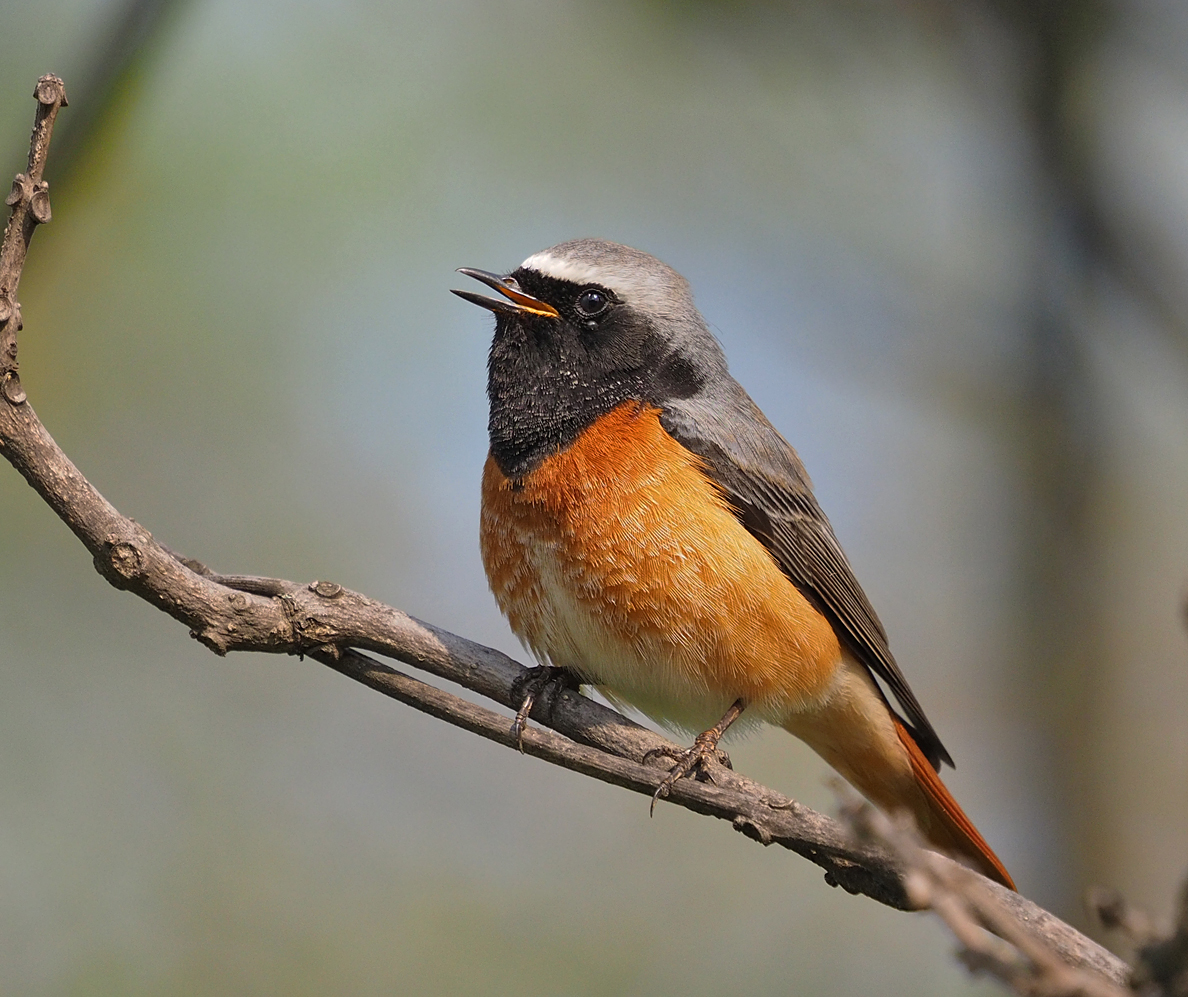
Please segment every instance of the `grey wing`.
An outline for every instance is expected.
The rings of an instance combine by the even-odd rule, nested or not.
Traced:
[[[827,519],[814,497],[808,477],[794,450],[772,426],[738,383],[727,377],[710,400],[702,396],[668,402],[661,417],[663,426],[677,441],[704,460],[707,469],[727,497],[743,526],[763,544],[789,579],[830,622],[847,649],[885,684],[902,710],[909,729],[924,755],[935,768],[953,763],[890,652],[885,629],[857,581]]]

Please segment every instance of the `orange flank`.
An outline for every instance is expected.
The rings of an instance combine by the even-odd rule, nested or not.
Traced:
[[[763,546],[740,523],[696,457],[665,432],[655,408],[628,401],[595,421],[571,446],[550,456],[520,482],[509,481],[488,458],[482,488],[481,550],[490,585],[514,632],[543,660],[572,668],[588,680],[659,720],[696,732],[713,725],[737,697],[746,700],[749,715],[771,719],[809,708],[826,694],[841,650],[832,627],[788,580]]]

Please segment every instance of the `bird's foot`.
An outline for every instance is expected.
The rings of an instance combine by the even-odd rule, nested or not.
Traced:
[[[732,770],[732,764],[726,752],[718,750],[718,744],[725,732],[745,709],[745,703],[739,698],[715,726],[697,735],[692,746],[682,751],[669,746],[653,749],[645,754],[643,760],[645,765],[652,757],[668,757],[674,759],[674,764],[653,795],[649,814],[654,814],[655,803],[660,799],[666,798],[678,780],[694,772],[702,778],[713,781],[709,763],[714,761]]]
[[[690,774],[705,780],[714,781],[708,763],[716,762],[731,770],[733,765],[727,753],[716,747],[721,735],[714,729],[698,735],[690,748],[682,750],[668,746],[651,750],[645,754],[643,761],[646,765],[650,759],[662,757],[674,759],[674,763],[652,797],[650,813],[654,812],[655,804],[659,799],[666,798],[677,781]]]
[[[528,670],[513,682],[511,693],[513,703],[518,697],[522,700],[511,729],[519,748],[523,753],[523,732],[527,727],[530,713],[536,702],[547,703],[550,715],[562,691],[567,689],[578,690],[581,684],[579,676],[568,668],[549,666],[539,666]]]

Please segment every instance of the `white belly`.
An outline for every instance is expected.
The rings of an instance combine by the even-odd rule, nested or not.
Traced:
[[[578,596],[549,545],[537,543],[529,547],[540,586],[542,612],[539,629],[526,643],[540,662],[573,669],[614,703],[633,707],[665,726],[695,733],[714,725],[739,695],[737,690],[714,689],[707,685],[701,651],[696,642],[671,631],[640,631],[629,640],[615,634],[589,602]]]

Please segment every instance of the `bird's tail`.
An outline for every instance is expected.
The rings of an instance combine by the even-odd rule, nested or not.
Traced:
[[[829,699],[814,709],[788,714],[783,721],[784,728],[807,743],[868,799],[889,814],[904,808],[911,812],[924,838],[939,850],[967,860],[980,872],[1014,891],[1015,887],[1010,875],[939,778],[906,727],[892,711],[864,668],[845,659]]]
[[[919,793],[919,800],[926,812],[913,814],[927,839],[944,851],[966,858],[987,877],[1013,890],[1015,885],[1009,873],[945,786],[914,740],[911,734],[898,719],[892,718],[900,740],[908,754]],[[918,803],[912,810],[921,809]]]

